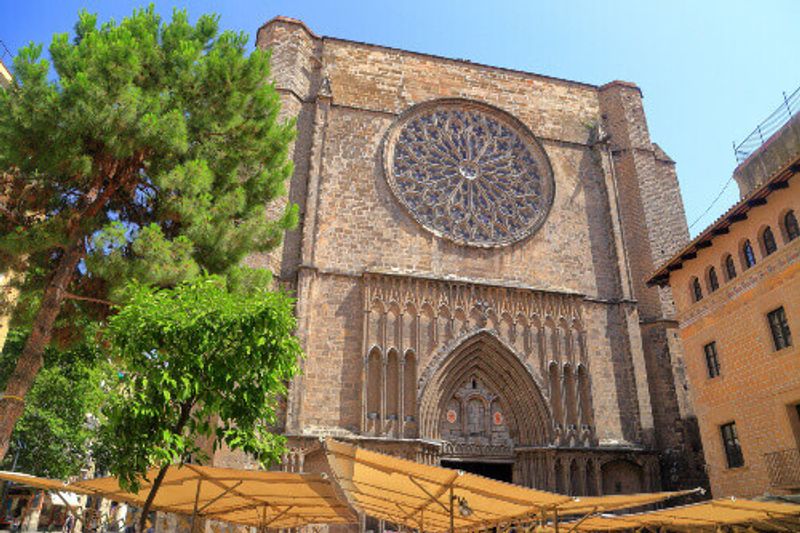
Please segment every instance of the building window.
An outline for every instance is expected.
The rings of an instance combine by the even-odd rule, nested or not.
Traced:
[[[702,290],[699,279],[695,277],[692,280],[692,292],[693,298],[695,302],[701,301],[703,297]]]
[[[744,460],[736,429],[735,421],[721,426],[721,431],[723,443],[725,450],[728,468],[734,468],[744,466]]]
[[[773,253],[777,250],[777,247],[775,239],[770,227],[766,227],[762,234],[762,239],[764,250],[764,255],[767,256]]]
[[[708,274],[708,280],[709,292],[715,292],[719,287],[719,283],[715,268],[711,267]]]
[[[715,342],[712,342],[705,345],[704,348],[705,355],[708,373],[709,378],[713,378],[720,375],[720,369]]]
[[[752,267],[756,264],[756,260],[752,246],[749,240],[746,240],[743,245],[742,249],[743,259],[745,269],[748,269]]]
[[[772,311],[767,315],[774,343],[775,350],[780,350],[792,345],[791,334],[784,308],[780,307]]]
[[[798,222],[793,210],[790,210],[784,217],[784,223],[787,239],[789,242],[800,236],[800,227],[798,224]]]
[[[735,264],[732,256],[730,254],[725,257],[724,263],[727,280],[729,281],[735,278],[737,274]]]

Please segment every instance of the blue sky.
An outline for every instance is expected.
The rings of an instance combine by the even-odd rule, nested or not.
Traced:
[[[317,33],[599,84],[618,79],[636,82],[643,90],[651,136],[675,160],[692,235],[698,233],[738,199],[738,189],[733,182],[707,214],[701,216],[728,181],[736,164],[731,141],[740,141],[782,102],[782,92],[791,93],[800,83],[797,36],[800,0],[766,0],[746,2],[737,0],[601,1],[584,0],[554,1],[405,0],[401,1],[289,0],[165,1],[156,2],[157,9],[167,15],[176,6],[188,9],[192,17],[211,10],[220,13],[222,28],[248,32],[253,38],[259,25],[278,14],[302,19]],[[49,43],[52,33],[71,31],[80,7],[99,14],[101,19],[122,17],[146,3],[123,0],[0,0],[0,38],[12,52],[30,41]]]

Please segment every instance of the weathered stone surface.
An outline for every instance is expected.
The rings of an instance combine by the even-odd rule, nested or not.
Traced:
[[[671,457],[687,443],[674,427],[692,415],[684,398],[683,355],[675,337],[670,291],[645,287],[644,278],[658,261],[682,246],[689,239],[672,161],[649,138],[639,88],[621,81],[602,87],[315,35],[298,21],[278,17],[259,30],[258,46],[272,49],[275,84],[283,95],[286,113],[298,117],[298,136],[293,154],[296,169],[287,195],[301,206],[302,222],[276,253],[249,261],[270,269],[297,292],[298,331],[307,354],[303,375],[293,382],[287,405],[285,430],[294,446],[287,468],[319,469],[316,437],[330,434],[430,462],[446,459],[511,461],[515,482],[582,494],[651,489],[696,483],[692,478],[662,479],[656,456]],[[535,136],[551,166],[555,191],[552,207],[541,226],[525,238],[491,248],[463,245],[440,237],[413,219],[392,193],[384,173],[384,142],[399,116],[419,103],[434,107],[436,99],[466,99],[511,118]],[[676,466],[670,458],[661,466],[667,473]]]

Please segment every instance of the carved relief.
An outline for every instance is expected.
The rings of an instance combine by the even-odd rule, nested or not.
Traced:
[[[440,436],[453,446],[466,445],[472,445],[513,448],[513,443],[503,417],[503,409],[498,392],[492,390],[477,377],[472,377],[463,383],[449,401],[447,405],[448,409],[442,413]]]

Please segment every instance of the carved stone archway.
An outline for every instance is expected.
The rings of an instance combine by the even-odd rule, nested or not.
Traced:
[[[440,422],[447,408],[447,404],[465,382],[474,378],[497,394],[510,435],[516,446],[545,446],[552,442],[552,421],[546,401],[530,372],[509,347],[489,331],[480,330],[467,338],[438,363],[424,384],[420,395],[419,416],[420,438],[441,439]]]

